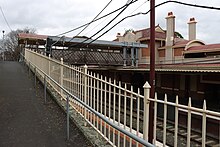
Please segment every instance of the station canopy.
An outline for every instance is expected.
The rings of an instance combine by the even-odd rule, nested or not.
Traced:
[[[39,35],[35,34],[20,33],[18,36],[19,44],[38,45],[45,45],[49,39],[51,42],[53,45],[53,46],[66,47],[69,49],[79,48],[102,49],[107,49],[116,50],[120,49],[124,47],[129,48],[147,48],[147,44],[142,44],[134,42],[131,43],[127,42],[108,41],[100,40],[96,40],[90,39],[86,37],[82,37],[78,36],[74,37],[67,37],[63,36],[61,37],[55,36]]]

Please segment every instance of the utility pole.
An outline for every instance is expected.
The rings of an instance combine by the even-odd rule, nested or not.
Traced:
[[[151,85],[150,94],[150,98],[154,99],[155,91],[155,0],[150,0],[150,32],[150,87]],[[148,139],[150,143],[153,143],[153,136],[154,114],[153,102],[150,103],[149,118],[149,137]]]

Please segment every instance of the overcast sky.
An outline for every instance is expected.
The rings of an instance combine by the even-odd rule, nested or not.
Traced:
[[[53,35],[57,35],[86,23],[92,20],[104,7],[110,0],[30,0],[1,0],[0,5],[12,30],[21,29],[27,27],[36,29],[38,34]],[[191,17],[195,17],[197,24],[197,38],[207,43],[220,43],[220,36],[219,38],[220,30],[220,10],[211,10],[185,6],[169,3],[156,8],[156,24],[158,24],[164,29],[166,29],[166,22],[165,18],[168,12],[172,11],[176,17],[176,30],[182,34],[184,38],[188,39],[188,29],[187,23]],[[114,40],[117,33],[124,33],[124,31],[130,29],[137,30],[149,27],[149,14],[147,15],[142,15],[127,19],[113,29],[101,38],[104,40]],[[127,8],[113,24],[126,16],[140,12],[145,12],[149,10],[149,3],[144,0],[139,0]],[[115,14],[96,22],[91,25],[79,35],[90,37],[111,20],[117,13]],[[220,0],[178,0],[183,2],[201,5],[220,7]],[[101,16],[118,8],[124,5],[129,0],[112,0],[112,2],[106,10],[101,15]],[[11,31],[6,24],[1,13],[0,14],[0,31],[5,30],[6,33]],[[65,35],[67,36],[75,36],[80,30]],[[165,1],[163,0],[156,0],[157,4]]]

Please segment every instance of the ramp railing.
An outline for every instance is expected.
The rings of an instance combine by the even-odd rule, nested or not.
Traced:
[[[149,117],[148,119],[149,113],[154,113],[153,132],[153,144],[158,145],[158,139],[161,143],[161,146],[171,145],[176,147],[179,146],[181,141],[185,144],[182,146],[194,146],[193,142],[204,147],[215,142],[219,145],[220,137],[220,112],[211,111],[207,109],[205,99],[203,103],[203,108],[197,108],[192,105],[191,97],[188,101],[188,105],[180,104],[177,96],[175,102],[169,102],[166,94],[163,99],[158,98],[156,93],[154,99],[149,97],[149,93],[150,87],[147,81],[143,88],[144,89],[136,88],[132,86],[96,73],[89,71],[87,66],[79,67],[64,64],[62,59],[58,61],[37,53],[30,50],[25,50],[25,57],[27,65],[32,66],[32,70],[36,68],[36,70],[41,76],[45,78],[48,84],[60,95],[62,100],[69,101],[71,107],[75,109],[86,121],[90,126],[91,126],[105,138],[108,142],[114,146],[154,146],[148,143]],[[217,138],[210,140],[210,130],[213,131]],[[154,106],[154,112],[149,112],[149,106],[152,102]],[[168,117],[172,115],[173,120],[171,124]],[[197,134],[193,134],[195,126]],[[197,140],[193,137],[200,136]],[[141,96],[141,90],[145,94]],[[184,131],[185,126],[185,132],[181,134],[181,131]]]
[[[62,100],[67,101],[70,106],[76,111],[86,120],[87,124],[91,126],[105,138],[111,145],[116,146],[155,146],[149,143],[148,142],[146,137],[144,140],[143,135],[147,132],[143,130],[145,124],[149,124],[141,121],[141,116],[147,118],[143,113],[141,106],[141,102],[144,98],[144,96],[140,95],[140,88],[137,93],[135,93],[132,86],[129,87],[127,84],[123,84],[120,82],[116,83],[116,79],[111,79],[98,74],[93,73],[88,70],[86,65],[83,67],[70,66],[63,63],[63,60],[59,61],[52,59],[51,58],[27,49],[25,51],[25,56],[26,64],[34,71],[41,76],[44,80],[44,84],[50,86],[60,95]],[[146,87],[149,91],[150,87]],[[148,97],[149,97],[149,92],[147,93]]]

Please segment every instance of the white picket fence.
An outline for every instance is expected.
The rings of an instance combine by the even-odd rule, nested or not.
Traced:
[[[158,104],[163,104],[163,126],[167,126],[167,107],[172,105],[175,109],[174,134],[173,146],[178,146],[178,130],[179,124],[178,119],[180,111],[187,112],[187,136],[186,138],[187,142],[186,146],[190,147],[191,141],[191,114],[202,116],[202,131],[202,146],[205,147],[206,141],[206,127],[207,117],[219,121],[220,121],[220,113],[218,112],[210,111],[206,109],[206,101],[204,101],[203,109],[192,107],[190,97],[188,106],[182,105],[178,103],[178,96],[175,103],[167,101],[167,97],[165,96],[164,100],[158,100],[156,94],[155,99],[151,99],[149,96],[150,85],[146,82],[144,86],[144,95],[141,95],[139,87],[135,93],[133,86],[128,85],[114,79],[108,78],[98,74],[88,71],[87,66],[81,67],[71,66],[64,64],[62,60],[58,61],[51,58],[27,49],[25,51],[25,57],[27,64],[30,63],[34,65],[43,71],[67,90],[75,96],[87,104],[93,109],[101,114],[114,124],[135,135],[148,141],[148,134],[149,126],[148,128],[149,117],[149,104],[154,103],[154,127],[153,125],[154,146],[158,143],[156,140],[157,130]],[[141,144],[129,137],[125,135],[109,125],[108,124],[75,100],[71,99],[70,105],[94,128],[111,144],[114,146],[140,146]],[[48,80],[47,82],[62,96],[64,101],[66,96],[62,89]],[[163,136],[162,143],[164,147],[167,142],[167,127],[163,127]]]

